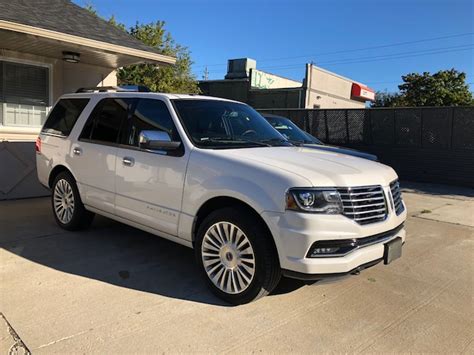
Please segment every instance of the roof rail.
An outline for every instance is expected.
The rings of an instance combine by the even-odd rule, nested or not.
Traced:
[[[75,92],[77,93],[98,92],[106,92],[110,91],[121,92],[148,92],[152,91],[147,87],[145,86],[135,85],[126,85],[122,86],[110,86],[88,87],[84,87],[80,88]]]

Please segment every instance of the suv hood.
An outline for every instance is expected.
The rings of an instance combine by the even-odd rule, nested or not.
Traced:
[[[377,161],[378,160],[377,156],[369,153],[364,152],[349,148],[345,148],[337,146],[326,145],[314,144],[303,144],[302,146],[309,148],[322,150],[326,151],[330,151],[338,153],[350,155],[362,158],[368,159],[373,161]]]
[[[328,151],[303,147],[262,147],[260,148],[251,148],[220,150],[215,150],[214,152],[236,160],[251,161],[291,173],[307,179],[312,186],[335,187],[350,187],[372,185],[379,185],[386,186],[398,177],[391,167],[372,161],[354,156]]]

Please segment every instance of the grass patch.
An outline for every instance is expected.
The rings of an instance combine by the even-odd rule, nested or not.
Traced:
[[[420,213],[422,214],[431,213],[432,211],[427,209],[423,209]]]

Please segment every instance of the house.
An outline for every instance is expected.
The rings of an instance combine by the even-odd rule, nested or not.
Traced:
[[[366,101],[372,101],[376,98],[374,91],[363,84],[311,64],[307,64],[305,70],[305,77],[302,82],[289,79],[272,73],[268,73],[257,69],[255,60],[248,58],[232,59],[228,61],[228,71],[224,80],[204,80],[199,82],[199,86],[202,92],[207,95],[221,97],[246,102],[257,109],[274,108],[319,108],[323,109],[332,108],[365,108]]]
[[[35,181],[34,154],[34,142],[50,108],[62,94],[76,91],[80,87],[117,85],[116,68],[139,63],[152,63],[158,65],[174,65],[175,58],[160,54],[155,48],[148,47],[131,36],[88,11],[67,0],[0,0],[0,199],[33,196],[45,192]]]

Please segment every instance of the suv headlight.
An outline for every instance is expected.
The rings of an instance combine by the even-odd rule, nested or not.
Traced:
[[[286,209],[304,212],[328,214],[341,214],[343,211],[343,204],[339,193],[337,190],[329,188],[293,188],[288,191],[286,198]]]

